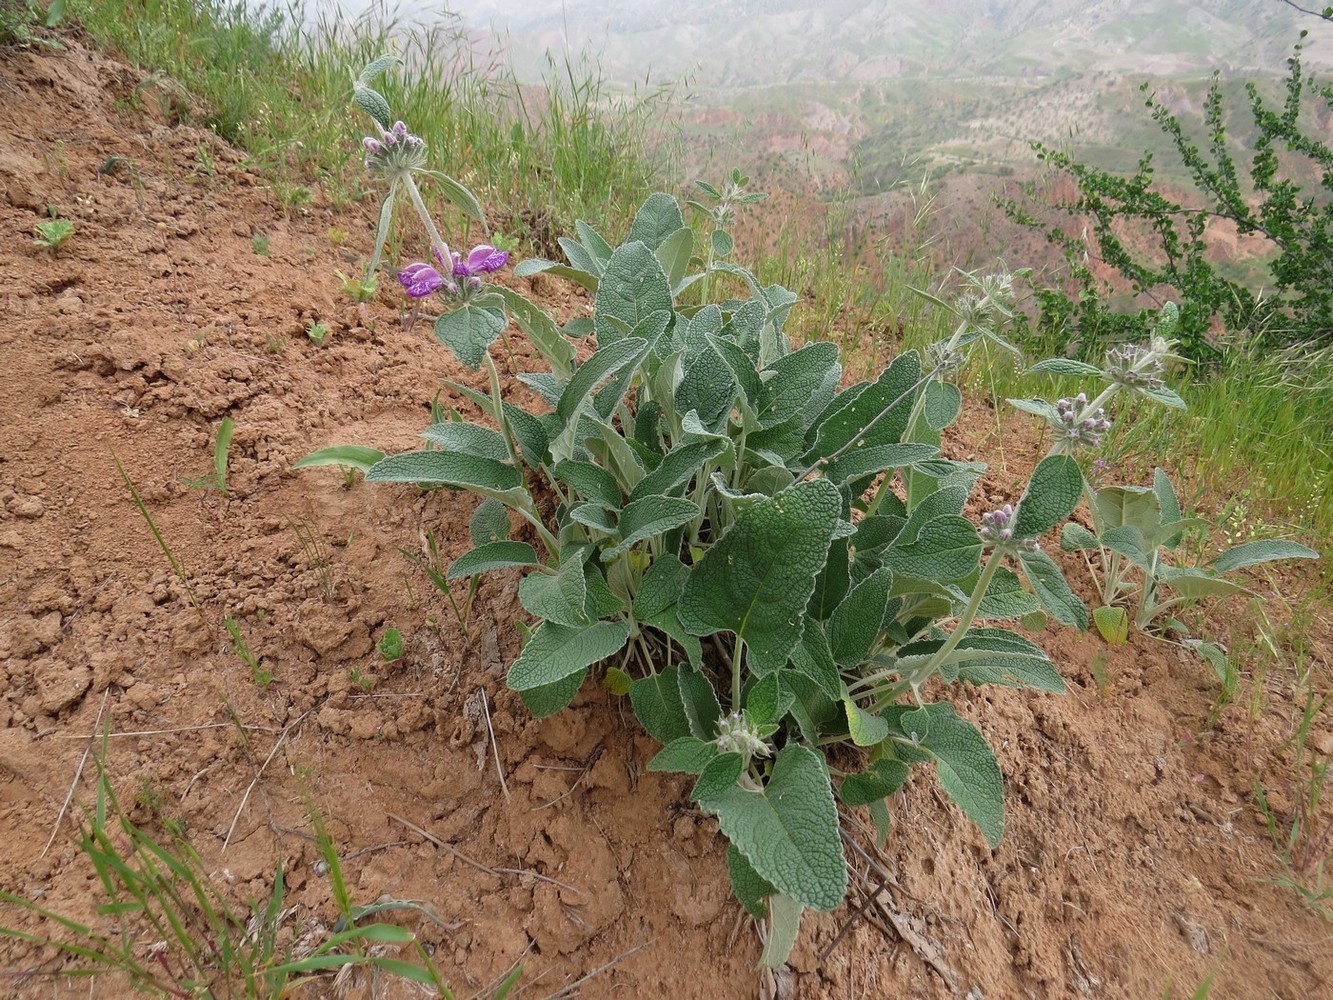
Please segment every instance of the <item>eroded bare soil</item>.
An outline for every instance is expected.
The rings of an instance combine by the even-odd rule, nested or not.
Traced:
[[[654,749],[621,701],[591,683],[570,711],[536,723],[503,684],[504,665],[517,653],[517,577],[492,576],[482,585],[467,638],[444,600],[399,548],[425,557],[427,532],[438,537],[445,562],[464,549],[473,499],[445,491],[343,485],[335,470],[290,471],[304,453],[337,442],[407,450],[443,377],[469,380],[422,324],[405,331],[392,289],[362,308],[342,297],[335,269],[351,270],[370,231],[370,205],[336,215],[320,200],[288,215],[242,158],[207,132],[172,123],[149,88],[140,111],[124,111],[140,76],[74,42],[67,51],[0,54],[0,854],[0,887],[94,923],[95,883],[72,842],[94,775],[85,762],[64,820],[57,820],[93,734],[110,729],[106,767],[135,820],[156,831],[163,816],[182,823],[218,881],[240,902],[266,896],[280,858],[287,868],[292,934],[317,932],[337,917],[311,835],[311,805],[336,837],[354,900],[419,899],[436,919],[402,913],[465,997],[524,961],[523,997],[547,997],[575,982],[580,996],[752,997],[772,988],[753,971],[761,944],[730,895],[717,825],[692,812],[682,780],[645,771]],[[1213,972],[1217,998],[1333,997],[1331,926],[1270,880],[1280,870],[1252,794],[1255,777],[1280,790],[1291,780],[1292,678],[1272,673],[1257,717],[1238,705],[1204,728],[1217,683],[1206,663],[1139,636],[1121,648],[1053,627],[1041,638],[1069,681],[1067,697],[998,690],[956,691],[956,704],[992,741],[1007,779],[1008,834],[996,853],[922,773],[898,796],[879,907],[833,945],[854,907],[810,917],[781,991],[804,997],[1159,997],[1170,982],[1186,993]],[[52,950],[0,939],[0,996],[120,996],[129,990],[114,976],[68,981]],[[212,438],[223,416],[235,420],[227,496],[186,484],[210,472]],[[984,483],[989,499],[1012,500],[1036,449],[1014,448]],[[187,574],[193,597],[173,573],[115,468],[118,458]],[[75,237],[54,255],[30,241],[49,204],[76,223]],[[553,284],[524,289],[564,319],[586,303]],[[222,625],[229,614],[272,683],[258,684]],[[402,629],[407,653],[390,667],[373,648],[387,627]],[[1314,624],[1312,669],[1333,670],[1327,621]],[[960,457],[981,446],[987,410],[950,445]],[[410,995],[405,986],[345,983],[342,995]],[[303,333],[316,320],[332,330],[322,348]],[[331,226],[352,234],[348,252],[330,243]],[[1314,579],[1291,577],[1291,597]],[[1314,729],[1327,748],[1327,716]]]

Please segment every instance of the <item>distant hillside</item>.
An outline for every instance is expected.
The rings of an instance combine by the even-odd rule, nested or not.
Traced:
[[[1276,0],[995,0],[682,0],[665,5],[658,0],[574,0],[516,3],[511,0],[471,0],[463,10],[465,21],[479,29],[497,22],[507,25],[517,63],[539,69],[541,53],[593,46],[613,80],[677,79],[689,73],[701,87],[764,87],[793,82],[871,81],[920,74],[973,78],[1107,71],[1155,76],[1218,68],[1229,73],[1280,66],[1300,25],[1318,35],[1326,26]],[[1333,32],[1323,31],[1324,38],[1310,48],[1311,60],[1333,65]]]

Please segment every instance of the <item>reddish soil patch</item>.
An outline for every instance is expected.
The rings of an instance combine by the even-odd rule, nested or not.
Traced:
[[[355,266],[327,237],[335,225],[363,246],[371,207],[337,214],[319,202],[288,216],[239,155],[201,130],[117,111],[141,78],[74,42],[67,51],[0,55],[0,296],[0,887],[95,922],[91,874],[72,841],[76,819],[56,821],[92,734],[109,728],[108,772],[135,819],[155,831],[164,817],[182,823],[216,879],[239,901],[266,896],[279,860],[286,866],[293,927],[316,931],[337,917],[310,833],[311,802],[337,839],[355,902],[391,896],[428,902],[439,922],[403,916],[466,997],[524,961],[523,997],[569,996],[748,997],[764,992],[805,997],[1155,997],[1217,975],[1215,995],[1238,998],[1330,996],[1329,925],[1271,879],[1279,869],[1251,791],[1256,776],[1278,787],[1290,779],[1291,681],[1271,674],[1262,713],[1234,708],[1203,730],[1216,687],[1208,666],[1143,637],[1112,650],[1095,637],[1051,629],[1043,639],[1071,686],[1065,698],[996,689],[955,692],[957,705],[995,745],[1008,784],[1009,832],[996,853],[922,773],[898,797],[877,907],[834,944],[852,909],[808,918],[789,974],[767,982],[753,970],[761,945],[730,894],[717,824],[692,812],[681,780],[645,771],[654,749],[622,701],[591,684],[570,711],[537,723],[503,685],[504,666],[517,652],[517,578],[489,577],[477,598],[471,638],[400,548],[421,554],[432,531],[447,560],[465,548],[472,499],[456,493],[343,485],[335,471],[291,472],[294,460],[332,442],[409,449],[442,377],[469,379],[423,327],[404,331],[392,294],[363,308],[347,305],[333,271]],[[89,996],[89,982],[63,978],[54,951],[0,939],[0,994],[20,997]],[[183,483],[211,471],[211,438],[224,415],[236,421],[227,497]],[[173,573],[117,473],[118,458],[187,574],[195,600]],[[78,226],[56,255],[30,243],[50,203]],[[986,481],[996,499],[1011,498],[1036,452],[1028,448]],[[232,648],[222,619],[231,615],[272,683],[261,686]],[[1333,664],[1326,622],[1315,623],[1309,661],[1326,679]],[[373,646],[388,626],[403,630],[407,655],[387,667]],[[565,289],[526,289],[563,318],[583,304]],[[366,983],[348,996],[416,996],[404,986]],[[91,797],[91,766],[74,788],[73,818]],[[99,976],[92,995],[124,996],[123,980]],[[323,348],[302,332],[312,320],[330,325]],[[984,437],[966,430],[953,451],[961,458]]]

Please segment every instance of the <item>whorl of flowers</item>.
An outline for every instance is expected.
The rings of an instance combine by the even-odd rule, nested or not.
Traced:
[[[941,341],[930,345],[927,351],[927,363],[942,376],[947,377],[957,374],[963,367],[966,361],[966,355],[962,350],[952,346],[946,341]]]
[[[1015,508],[1007,503],[1004,507],[984,514],[981,519],[981,525],[978,532],[983,542],[987,545],[1020,549],[1030,552],[1039,551],[1040,546],[1036,538],[1029,537],[1021,538],[1014,538],[1013,526],[1016,516]]]
[[[395,175],[424,168],[426,164],[426,145],[421,138],[409,132],[404,122],[398,120],[391,128],[382,132],[378,137],[368,136],[361,141],[366,152],[365,165],[369,171],[389,175]]]
[[[1131,388],[1146,389],[1156,389],[1164,387],[1164,359],[1170,350],[1170,343],[1160,338],[1155,338],[1150,345],[1127,345],[1107,351],[1104,369],[1105,377],[1112,382]]]
[[[738,753],[745,757],[747,761],[756,757],[765,758],[771,755],[771,748],[757,733],[746,718],[743,712],[737,711],[730,714],[718,721],[718,736],[714,743],[722,753]]]
[[[1077,446],[1093,447],[1100,443],[1103,435],[1110,430],[1112,423],[1107,417],[1103,406],[1093,410],[1085,393],[1079,393],[1073,400],[1062,398],[1056,402],[1056,415],[1051,421],[1053,428],[1063,439]]]
[[[498,270],[508,262],[509,254],[486,243],[473,248],[466,258],[444,245],[443,254],[438,247],[434,252],[439,268],[425,262],[417,262],[407,265],[399,271],[398,276],[409,297],[422,298],[442,289],[451,296],[480,289],[482,284],[480,275]]]

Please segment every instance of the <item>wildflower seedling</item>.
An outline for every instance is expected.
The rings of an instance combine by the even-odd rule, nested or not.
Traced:
[[[56,252],[60,250],[75,232],[75,226],[73,222],[63,219],[53,219],[46,222],[39,223],[34,226],[35,237],[33,241],[36,246]]]
[[[235,427],[234,422],[230,417],[225,417],[220,423],[215,437],[213,453],[213,472],[208,476],[197,479],[186,478],[184,482],[192,489],[215,489],[225,497],[229,496],[227,481],[229,454]]]
[[[393,627],[386,629],[376,648],[387,664],[393,664],[403,657],[404,650],[403,638],[399,629]]]
[[[317,346],[322,346],[325,342],[330,333],[330,328],[328,324],[320,321],[311,321],[305,328],[306,336]]]

